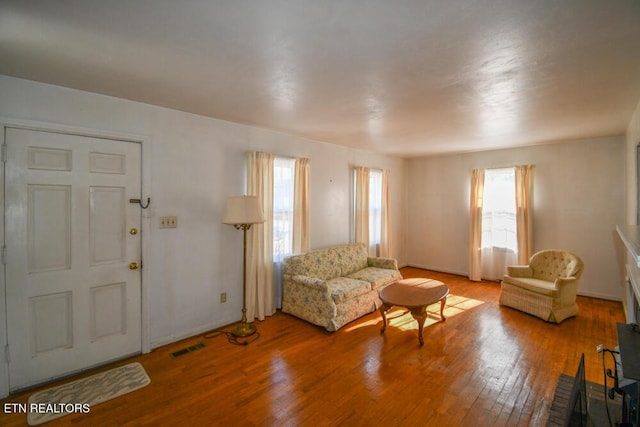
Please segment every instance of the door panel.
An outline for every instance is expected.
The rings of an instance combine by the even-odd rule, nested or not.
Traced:
[[[41,185],[35,185],[27,184],[27,191],[28,195],[27,208],[28,243],[27,247],[28,273],[43,273],[49,271],[71,269],[71,186]]]
[[[130,228],[140,228],[140,209],[138,205],[128,203],[128,198],[140,198],[140,168],[141,146],[135,143],[41,131],[7,128],[5,138],[7,145],[7,161],[5,167],[5,243],[7,247],[6,279],[10,390],[13,391],[141,351],[141,272],[127,268],[130,261],[140,262],[140,235],[127,233]]]
[[[91,265],[96,265],[124,261],[126,256],[126,189],[122,187],[90,187],[90,243]]]
[[[53,294],[46,294],[30,297],[28,307],[31,317],[32,328],[30,328],[31,351],[30,357],[35,358],[42,354],[55,350],[73,348],[73,324],[72,301],[72,293],[69,291]]]
[[[126,283],[117,283],[97,286],[91,288],[91,341],[94,342],[113,335],[126,334],[127,330],[126,295]]]

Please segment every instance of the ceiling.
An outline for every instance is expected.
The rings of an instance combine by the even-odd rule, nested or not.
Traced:
[[[411,156],[481,150],[623,134],[640,97],[640,2],[636,0],[486,0],[464,1],[420,0],[257,0],[0,0],[0,74],[65,86],[303,136],[310,139],[400,156]]]

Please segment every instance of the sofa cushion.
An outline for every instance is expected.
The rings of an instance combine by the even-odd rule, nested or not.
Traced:
[[[504,276],[504,282],[509,284],[514,285],[533,292],[544,295],[552,297],[556,296],[558,292],[553,282],[532,278],[522,278],[516,277]]]
[[[340,277],[328,280],[325,283],[328,288],[329,293],[336,304],[343,302],[347,300],[371,291],[371,286],[368,282],[345,277]]]
[[[367,267],[368,253],[365,243],[358,243],[339,246],[333,248],[336,252],[338,258],[338,262],[341,269],[341,276],[345,276]]]
[[[305,254],[292,256],[286,259],[284,265],[284,274],[291,275],[296,275],[313,277],[325,280],[335,278],[341,276],[341,268],[338,253],[331,248],[311,251]]]
[[[347,277],[368,282],[371,284],[371,288],[375,290],[390,283],[401,279],[401,275],[397,270],[393,270],[374,267],[367,267],[348,275]]]

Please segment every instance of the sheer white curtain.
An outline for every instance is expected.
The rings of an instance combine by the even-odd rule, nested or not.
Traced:
[[[369,188],[370,172],[369,168],[361,167],[359,166],[354,168],[355,172],[355,221],[354,225],[355,231],[355,242],[361,242],[369,245]]]
[[[506,274],[508,265],[515,265],[517,260],[516,254],[512,249],[497,247],[486,247],[482,249],[481,257],[482,265],[482,278],[489,280],[500,280]]]
[[[273,276],[273,182],[274,158],[272,154],[257,152],[247,152],[248,163],[247,172],[247,191],[248,195],[258,196],[266,221],[262,224],[253,225],[247,234],[247,287],[246,291],[247,311],[246,317],[250,323],[255,319],[264,320],[265,316],[275,314],[275,306]]]

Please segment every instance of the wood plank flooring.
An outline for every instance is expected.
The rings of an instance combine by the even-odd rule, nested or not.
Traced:
[[[603,383],[602,356],[596,353],[596,346],[601,343],[611,349],[617,344],[615,322],[625,322],[621,304],[617,302],[579,297],[580,314],[558,325],[546,323],[534,317],[498,305],[499,284],[490,282],[471,282],[462,277],[405,267],[401,272],[406,277],[430,277],[447,283],[451,290],[445,311],[446,321],[440,322],[438,303],[431,306],[424,332],[425,345],[419,348],[415,321],[400,309],[392,309],[389,314],[392,319],[384,335],[380,333],[381,318],[378,312],[366,316],[332,333],[281,312],[258,324],[259,338],[247,346],[232,345],[222,334],[212,338],[197,336],[102,369],[135,361],[143,365],[151,379],[150,386],[92,408],[89,414],[69,415],[46,425],[50,426],[147,425],[319,426],[366,426],[391,425],[414,426],[540,426],[546,423],[557,379],[561,373],[574,374],[581,354],[585,352],[587,381]],[[0,424],[7,426],[26,425],[26,414],[0,414]],[[202,342],[205,347],[176,358],[171,353]],[[9,397],[2,402],[25,403],[34,390]]]

